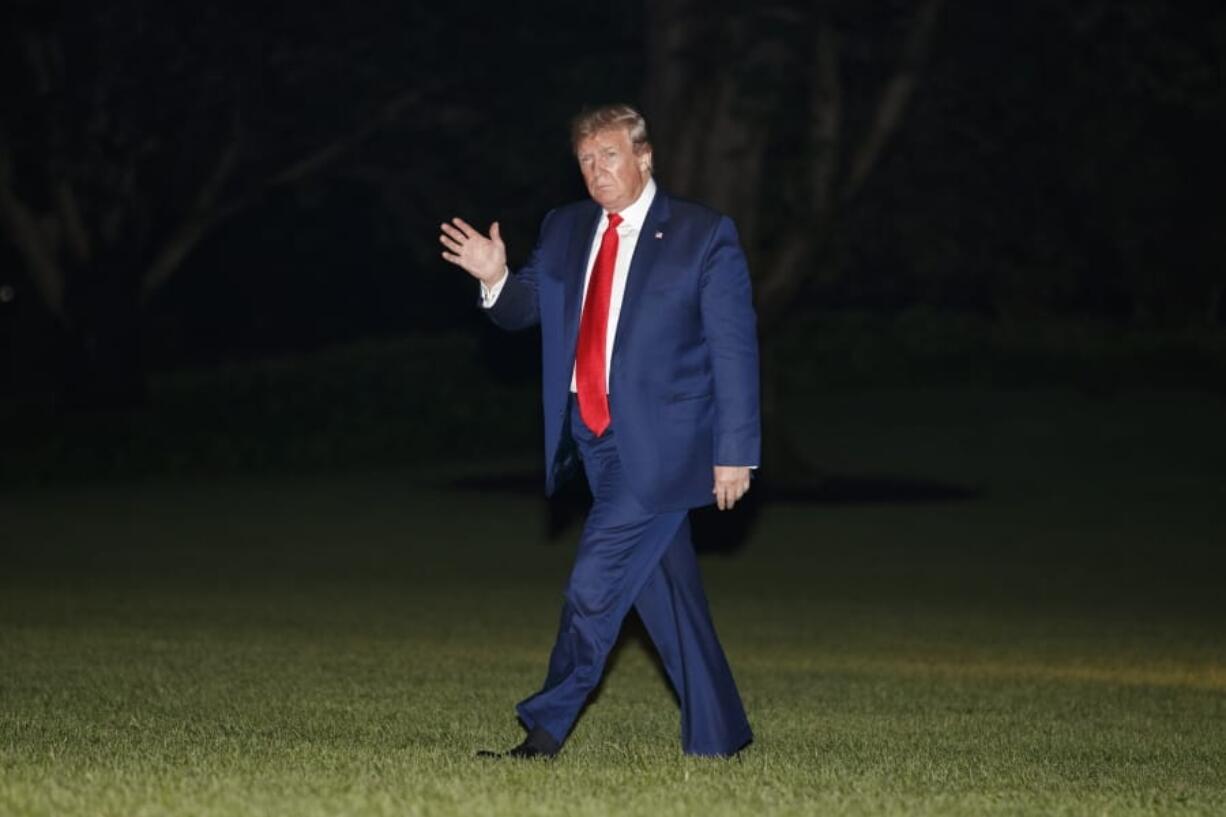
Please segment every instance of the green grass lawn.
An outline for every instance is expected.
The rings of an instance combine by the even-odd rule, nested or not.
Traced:
[[[472,757],[478,747],[505,748],[520,738],[511,707],[541,682],[576,530],[547,539],[541,500],[440,490],[438,472],[103,484],[9,491],[0,500],[0,815],[68,815],[869,814],[1226,814],[1226,488],[1223,398],[1191,393],[1123,394],[1104,402],[1065,392],[913,391],[831,392],[815,403],[805,444],[814,460],[840,473],[930,477],[978,487],[981,499],[946,504],[767,505],[743,548],[701,560],[713,611],[758,739],[735,761],[682,757],[677,707],[636,626],[628,627],[600,692],[555,763],[493,762]]]

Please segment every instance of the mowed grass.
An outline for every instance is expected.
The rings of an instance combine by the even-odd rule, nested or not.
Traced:
[[[809,455],[838,473],[939,478],[981,488],[980,500],[931,504],[767,505],[742,548],[701,559],[714,615],[757,734],[756,744],[732,761],[682,756],[677,707],[637,627],[629,625],[601,689],[556,763],[493,762],[472,757],[477,747],[506,748],[520,738],[511,707],[540,684],[577,529],[546,537],[543,502],[529,497],[441,491],[437,471],[60,487],[0,497],[0,815],[220,815],[1195,814],[1226,814],[1226,605],[1222,588],[1226,518],[1222,398],[1190,393],[1120,395],[1107,403],[1065,392],[908,391],[827,393],[810,414]]]

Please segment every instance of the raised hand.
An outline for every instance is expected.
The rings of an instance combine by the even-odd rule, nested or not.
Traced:
[[[506,268],[506,252],[497,221],[491,224],[489,238],[483,235],[469,224],[457,217],[441,225],[440,241],[446,249],[441,255],[444,259],[460,267],[487,286],[495,285],[504,275]]]

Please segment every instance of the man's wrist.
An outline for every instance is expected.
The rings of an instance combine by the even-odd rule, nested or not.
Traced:
[[[509,273],[509,267],[505,266],[501,271],[487,280],[482,280],[483,286],[484,286],[491,290],[499,286],[507,276]]]
[[[482,306],[487,309],[493,306],[497,300],[509,275],[509,267],[504,267],[501,275],[497,276],[489,283],[480,279],[480,290]]]

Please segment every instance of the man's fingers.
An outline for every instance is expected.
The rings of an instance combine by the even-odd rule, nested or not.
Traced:
[[[446,235],[440,235],[440,243],[453,253],[459,253],[462,251],[462,247],[457,241]]]
[[[463,236],[457,229],[448,223],[445,222],[440,225],[441,233],[455,240],[460,240]]]
[[[746,477],[730,479],[717,479],[713,488],[717,507],[721,510],[729,510],[747,493],[750,487],[750,480]]]
[[[458,217],[454,217],[452,221],[463,235],[466,239],[471,239],[480,233],[462,219]]]

